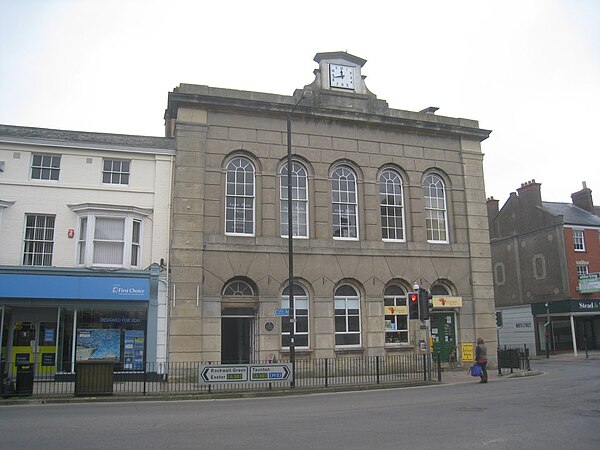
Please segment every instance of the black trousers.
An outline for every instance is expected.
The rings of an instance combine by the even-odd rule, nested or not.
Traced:
[[[477,362],[477,365],[481,367],[482,373],[480,377],[482,382],[486,383],[488,381],[487,366],[487,362]]]

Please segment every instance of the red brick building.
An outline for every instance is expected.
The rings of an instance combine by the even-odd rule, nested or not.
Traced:
[[[499,329],[499,345],[529,344],[535,352],[566,350],[576,352],[585,348],[600,348],[600,207],[594,206],[591,191],[584,182],[581,190],[572,194],[572,203],[545,202],[541,197],[541,184],[531,180],[513,192],[502,208],[498,210],[498,201],[491,198],[487,200],[491,243],[496,309],[502,316],[502,323]]]

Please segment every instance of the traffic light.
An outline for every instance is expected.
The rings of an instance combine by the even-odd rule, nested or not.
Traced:
[[[502,312],[500,311],[496,311],[495,316],[496,314],[496,323],[497,327],[501,328],[503,325],[503,319]]]
[[[407,295],[409,314],[409,319],[418,319],[419,317],[419,296],[418,292],[409,292]]]
[[[433,307],[432,297],[431,293],[427,290],[423,288],[419,288],[418,294],[419,298],[419,311],[420,319],[423,321],[429,320],[431,308]]]

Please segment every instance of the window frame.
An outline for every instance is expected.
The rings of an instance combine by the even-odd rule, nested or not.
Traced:
[[[294,307],[294,311],[290,311],[290,315],[286,317],[282,317],[281,324],[281,348],[284,350],[289,350],[289,344],[285,345],[286,335],[288,341],[290,336],[290,329],[285,329],[291,325],[294,327],[295,345],[295,349],[310,349],[310,298],[306,289],[298,283],[293,284]],[[281,308],[289,308],[289,285],[282,290],[281,299]],[[298,323],[305,324],[305,329],[299,329]],[[306,308],[298,308],[300,302]],[[301,343],[305,338],[306,344]],[[295,319],[292,323],[290,319]]]
[[[445,183],[442,177],[435,173],[429,173],[424,178],[422,183],[424,200],[426,237],[428,243],[443,244],[449,243],[448,207],[447,194]],[[434,194],[441,191],[441,196],[427,195]],[[437,234],[439,238],[444,233],[443,239],[435,239]],[[438,226],[434,228],[434,224],[441,224],[443,221],[443,226]],[[428,184],[428,179],[435,180],[435,183],[429,182]]]
[[[585,240],[585,234],[584,229],[580,229],[574,228],[572,231],[574,250],[576,252],[584,252],[586,251]]]
[[[75,249],[75,262],[77,266],[84,267],[139,269],[143,266],[144,250],[144,220],[152,213],[151,209],[113,205],[90,204],[68,205],[77,215],[77,245]],[[94,263],[96,248],[94,243],[103,241],[96,238],[96,218],[105,218],[123,221],[123,228],[121,260],[120,264],[114,263]],[[137,251],[137,263],[131,259]]]
[[[60,167],[62,155],[58,154],[40,153],[32,153],[31,157],[30,172],[30,179],[33,180],[45,182],[58,182],[60,178]],[[39,176],[34,176],[35,171],[39,171]],[[46,170],[48,174],[48,177],[43,176]],[[40,158],[39,163],[36,163],[36,159]],[[52,176],[56,174],[55,178]],[[48,158],[50,159],[48,163]]]
[[[383,294],[384,316],[385,325],[384,326],[384,340],[385,346],[401,346],[410,344],[410,330],[407,300],[407,291],[401,284],[395,283],[386,287]],[[405,312],[397,314],[385,314],[385,307],[400,307]],[[406,322],[405,327],[399,328],[398,318],[402,318]],[[399,289],[403,295],[396,295],[390,291],[394,288]],[[399,336],[397,342],[391,341],[393,333]],[[392,327],[388,330],[388,321]]]
[[[25,216],[23,240],[22,266],[40,266],[47,267],[52,266],[56,221],[56,215],[48,214],[36,214],[26,213]],[[33,219],[34,222],[30,227],[28,219]],[[38,226],[38,221],[42,219],[44,223]],[[37,258],[41,258],[41,263],[35,263]],[[47,224],[51,220],[51,227]],[[31,234],[31,238],[27,237]],[[31,252],[27,250],[31,248]]]
[[[232,236],[245,236],[250,237],[255,236],[256,228],[256,168],[250,159],[244,156],[235,156],[227,163],[225,177],[225,206],[224,229],[225,235]],[[243,167],[237,167],[232,170],[232,167],[237,161],[244,162],[246,167],[250,167],[250,171],[252,179],[252,191],[249,195],[244,187],[247,183],[246,176],[246,170],[244,170],[244,182],[240,184],[236,176],[238,172]],[[242,223],[242,228],[244,232],[235,232],[237,223]],[[247,211],[251,212],[252,218],[251,222],[246,219]],[[251,230],[248,232],[245,231],[247,223],[251,223]],[[233,186],[233,193],[229,195],[229,185]],[[232,219],[227,218],[229,211],[232,211]],[[245,203],[241,206],[237,204],[240,199]],[[248,209],[246,202],[250,200],[251,205]],[[232,231],[227,230],[230,224],[232,225]],[[236,217],[241,211],[242,218]],[[234,176],[230,182],[230,175]],[[230,200],[234,203],[230,207]]]
[[[248,282],[242,279],[233,279],[227,283],[224,287],[222,292],[222,296],[227,297],[236,297],[240,296],[251,297],[255,297],[256,295],[254,287]],[[240,289],[241,286],[244,289]]]
[[[360,348],[362,345],[362,326],[361,301],[360,292],[353,286],[349,284],[343,284],[335,289],[334,298],[334,346],[339,349],[348,348]],[[358,336],[358,342],[348,344],[342,343],[338,343],[338,337],[350,337],[352,336]],[[356,295],[339,295],[340,290],[347,287],[352,289]],[[350,330],[350,324],[352,317],[358,326],[358,330]],[[337,329],[340,322],[338,319],[343,319],[344,329]],[[349,314],[349,309],[358,309],[358,314]],[[349,308],[349,302],[355,303],[358,308]],[[337,314],[343,309],[344,314]],[[343,303],[344,308],[338,308]]]
[[[406,229],[405,216],[404,195],[403,180],[399,173],[392,169],[384,169],[379,176],[380,213],[382,241],[387,242],[406,242]],[[391,209],[395,211],[399,209],[400,211],[399,217],[397,214],[384,216],[384,208],[387,210]],[[384,203],[384,200],[389,199],[390,194],[394,199],[399,198],[399,204]],[[394,180],[388,179],[384,184],[383,177],[387,175],[392,175],[398,180],[396,184]],[[389,193],[387,188],[391,183],[394,187],[394,192],[397,186],[400,192],[395,192]],[[389,236],[392,230],[398,237],[398,228],[401,233],[401,237],[390,238]],[[397,224],[393,227],[388,226],[391,218]],[[384,230],[387,230],[387,236],[384,236]],[[384,226],[384,217],[386,217],[386,223]],[[386,187],[385,192],[384,191],[383,187]],[[400,227],[397,226],[399,221]]]
[[[306,239],[309,237],[309,198],[308,173],[306,167],[298,161],[292,161],[292,228],[293,238]],[[287,175],[285,175],[285,184],[284,181],[284,170],[287,171],[287,162],[282,165],[280,172],[280,234],[282,238],[288,238],[288,218]],[[304,224],[299,220],[300,212],[300,206],[304,205]],[[294,198],[294,193],[299,194],[303,192],[305,198]],[[304,187],[298,185],[298,180],[304,179]],[[304,226],[305,233],[300,235],[299,231],[302,226]],[[300,170],[304,173],[303,177],[299,174]],[[295,170],[296,166],[299,170]]]
[[[332,234],[334,240],[344,240],[359,241],[359,222],[358,181],[357,174],[352,168],[347,165],[339,165],[332,170],[331,175]],[[342,237],[342,230],[347,229],[348,235]],[[348,188],[354,188],[352,189],[342,190],[342,184],[346,184]],[[344,218],[348,219],[348,225],[341,224]],[[336,226],[341,235],[336,236]],[[341,182],[342,177],[345,177],[345,183]],[[355,230],[354,236],[350,231]],[[353,218],[355,223],[351,223]],[[349,181],[350,176],[353,178]],[[346,201],[342,200],[346,197]]]
[[[128,186],[129,184],[131,173],[131,160],[121,159],[103,158],[102,163],[102,184],[107,185]],[[123,165],[127,163],[127,170],[123,170]],[[110,177],[110,181],[106,181],[105,178],[107,175]],[[110,171],[106,167],[107,163],[110,163]],[[117,176],[118,181],[114,182],[113,179]],[[115,164],[119,165],[118,169],[115,170]],[[122,182],[124,177],[126,178],[126,182]]]
[[[579,278],[582,275],[588,275],[589,273],[589,264],[587,263],[583,264],[576,264],[577,277]]]

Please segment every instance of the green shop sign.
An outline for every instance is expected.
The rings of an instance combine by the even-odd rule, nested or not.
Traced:
[[[580,275],[579,278],[579,284],[578,289],[580,293],[587,293],[600,292],[600,273],[588,273],[590,274]]]
[[[581,312],[591,312],[600,313],[600,300],[596,299],[591,300],[569,300],[550,302],[548,304],[548,310],[547,310],[544,302],[531,304],[532,313],[535,315],[543,315],[547,313],[554,314]]]

